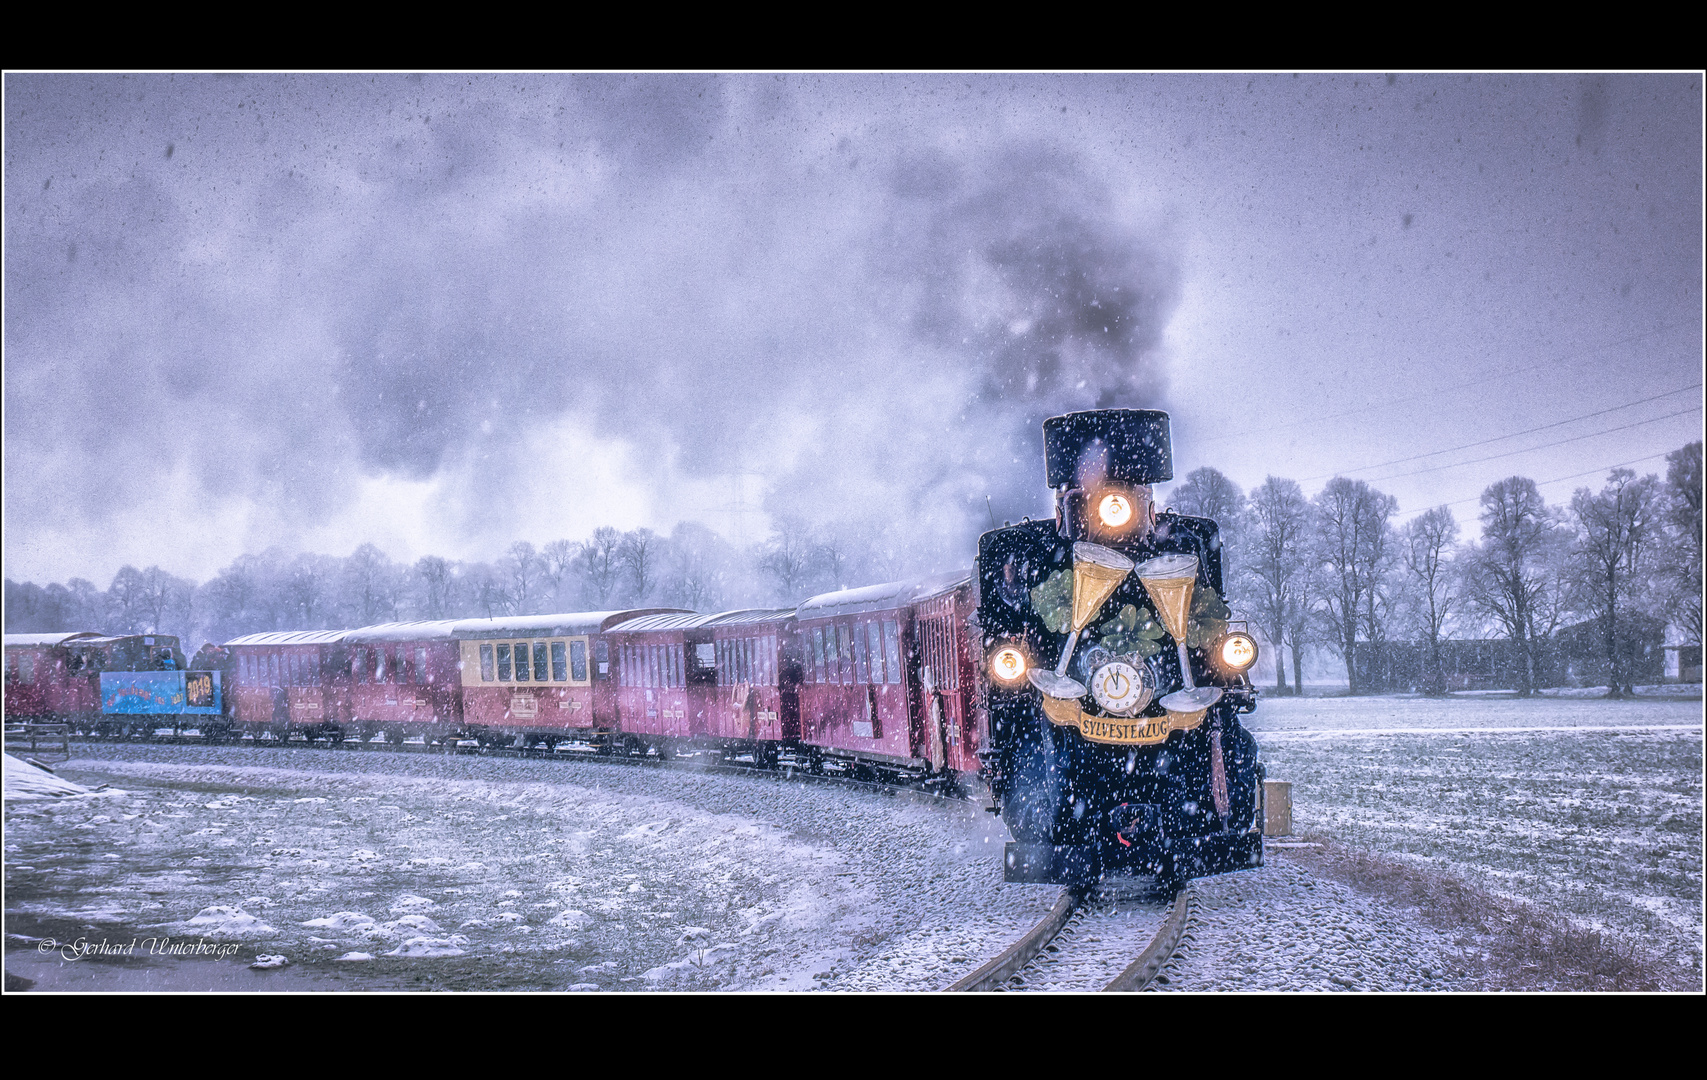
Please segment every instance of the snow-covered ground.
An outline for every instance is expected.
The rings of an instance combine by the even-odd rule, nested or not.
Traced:
[[[1053,904],[1057,888],[1002,884],[997,860],[1006,831],[976,803],[942,803],[784,779],[716,775],[594,762],[266,748],[79,744],[74,761],[19,776],[24,785],[111,785],[106,792],[12,799],[9,766],[5,863],[9,971],[45,989],[659,989],[916,991],[940,989],[995,954]],[[1513,700],[1483,695],[1463,698],[1266,699],[1250,717],[1273,778],[1292,780],[1297,830],[1418,861],[1620,933],[1640,936],[1699,966],[1702,888],[1701,701]],[[1462,989],[1474,986],[1453,942],[1418,919],[1320,878],[1276,848],[1265,869],[1199,882],[1204,920],[1168,977],[1178,989]],[[200,955],[163,951],[200,942]],[[136,943],[129,955],[93,951]]]
[[[1480,695],[1439,700],[1407,697],[1263,700],[1247,721],[1257,738],[1271,778],[1293,781],[1294,831],[1321,833],[1349,846],[1412,859],[1574,918],[1583,925],[1624,935],[1701,971],[1703,880],[1702,701],[1653,696],[1631,701]]]
[[[583,762],[502,760],[437,755],[123,745],[86,748],[60,775],[126,789],[112,798],[8,803],[6,854],[8,970],[50,988],[194,988],[197,971],[210,988],[303,988],[935,990],[1001,949],[1053,904],[1058,889],[1001,884],[998,854],[1007,835],[997,820],[972,803],[933,804],[819,784]],[[76,941],[126,943],[147,938],[228,943],[236,949],[221,957],[98,956]],[[286,966],[249,970],[261,954],[287,958]]]

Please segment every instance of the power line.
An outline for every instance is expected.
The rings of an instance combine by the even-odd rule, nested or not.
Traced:
[[[1441,450],[1414,455],[1374,465],[1358,467],[1331,474],[1325,474],[1301,479],[1300,483],[1309,483],[1339,475],[1374,470],[1510,439],[1542,431],[1632,407],[1691,390],[1700,389],[1703,384],[1699,382],[1681,388],[1636,401],[1513,433]],[[1518,454],[1524,451],[1513,451]],[[1607,431],[1620,430],[1616,428]],[[1449,465],[1440,468],[1453,467]]]
[[[1686,409],[1656,417],[1528,448],[1501,453],[1478,459],[1430,467],[1405,473],[1374,478],[1373,482],[1381,482],[1501,459],[1568,444],[1590,438],[1642,426],[1678,416],[1701,411],[1703,406],[1698,404]]]
[[[1220,435],[1211,435],[1201,438],[1200,442],[1206,444],[1286,430],[1350,416],[1366,414],[1370,409],[1414,401],[1450,391],[1461,390],[1465,384],[1459,381],[1416,393],[1360,406],[1337,413],[1301,419],[1260,429],[1243,428]],[[1686,325],[1686,321],[1680,320],[1623,339],[1570,352],[1528,365],[1478,378],[1480,385],[1560,364],[1624,345],[1630,344]]]
[[[1630,466],[1643,462],[1666,457],[1677,451],[1662,451],[1625,462],[1604,466],[1583,472],[1536,483],[1537,488]],[[1426,512],[1437,507],[1450,507],[1480,501],[1481,495],[1418,509],[1396,511],[1402,516]]]

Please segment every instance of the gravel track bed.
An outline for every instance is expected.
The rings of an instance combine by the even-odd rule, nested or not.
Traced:
[[[1427,926],[1405,912],[1318,876],[1288,859],[1283,850],[1270,850],[1262,869],[1196,880],[1198,915],[1151,989],[1160,992],[1247,991],[1461,991],[1477,989],[1451,936]]]
[[[1052,943],[1017,976],[1002,987],[1007,992],[1099,992],[1123,972],[1150,944],[1171,912],[1171,904],[1125,900],[1097,900],[1076,914]]]

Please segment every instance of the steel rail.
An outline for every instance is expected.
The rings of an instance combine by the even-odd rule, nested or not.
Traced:
[[[1156,978],[1172,956],[1188,926],[1195,921],[1197,905],[1195,887],[1189,882],[1176,895],[1171,913],[1150,944],[1134,962],[1104,988],[1104,992],[1138,992],[1147,988]]]
[[[1068,888],[1063,892],[1049,912],[1029,931],[995,958],[946,988],[944,992],[984,992],[993,991],[1028,965],[1057,937],[1075,912],[1084,904],[1083,893]]]

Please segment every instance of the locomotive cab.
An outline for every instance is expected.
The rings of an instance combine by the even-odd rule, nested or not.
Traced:
[[[1046,478],[1056,497],[1056,518],[994,529],[979,540],[978,587],[990,743],[983,756],[987,781],[1014,839],[1005,852],[1004,877],[1010,881],[1079,885],[1146,877],[1164,885],[1261,864],[1261,769],[1255,742],[1237,720],[1255,707],[1255,692],[1245,675],[1255,659],[1254,641],[1228,629],[1218,526],[1212,520],[1156,511],[1151,485],[1173,479],[1168,415],[1153,410],[1099,410],[1051,418],[1044,423]]]

